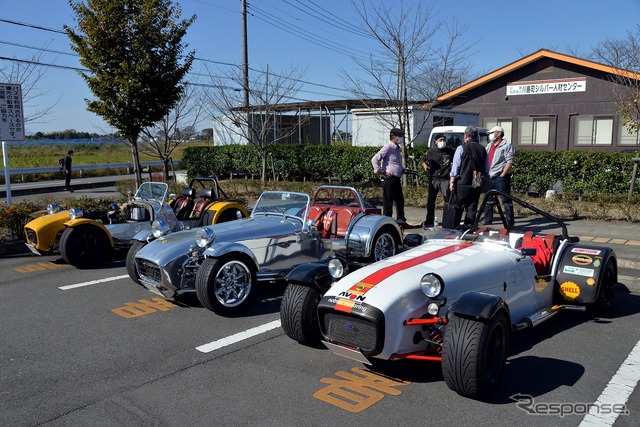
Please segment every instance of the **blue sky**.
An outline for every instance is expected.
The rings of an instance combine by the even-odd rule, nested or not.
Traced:
[[[497,69],[541,48],[567,53],[588,54],[597,43],[604,40],[625,38],[628,31],[633,31],[640,22],[640,0],[619,0],[605,4],[600,0],[540,0],[533,2],[506,0],[451,0],[447,1],[403,0],[406,7],[420,1],[435,8],[438,20],[445,22],[456,16],[461,24],[468,24],[470,28],[464,40],[474,44],[469,54],[475,75]],[[248,0],[250,14],[248,20],[249,64],[251,68],[283,71],[293,66],[307,69],[302,79],[307,83],[297,98],[308,100],[338,99],[349,98],[349,94],[340,89],[343,85],[338,69],[342,68],[358,76],[358,71],[350,59],[351,50],[366,52],[377,47],[374,43],[358,35],[357,21],[350,0]],[[28,0],[14,1],[0,0],[1,20],[17,21],[19,25],[0,21],[0,57],[30,60],[38,49],[46,48],[40,62],[61,67],[80,67],[78,59],[72,52],[67,36],[47,29],[62,30],[63,23],[74,27],[72,10],[66,0]],[[204,66],[215,67],[215,63],[241,63],[242,53],[241,0],[187,0],[179,2],[185,16],[198,15],[185,40],[198,57],[212,62],[194,61],[193,73],[207,73]],[[76,71],[43,66],[39,89],[45,93],[24,107],[28,112],[36,103],[41,106],[56,105],[46,120],[26,125],[27,134],[74,129],[81,131],[103,133],[111,130],[99,117],[86,111],[84,99],[93,97]],[[384,0],[385,4],[400,7],[400,0]],[[11,63],[0,59],[0,68],[10,67]],[[210,127],[210,121],[204,119],[199,128]]]

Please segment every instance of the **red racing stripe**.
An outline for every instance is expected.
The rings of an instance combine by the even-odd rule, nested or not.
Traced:
[[[398,272],[403,270],[457,251],[473,246],[473,242],[466,242],[454,245],[418,256],[414,258],[408,259],[399,263],[392,264],[373,273],[351,287],[348,291],[359,295],[363,295],[376,285]]]

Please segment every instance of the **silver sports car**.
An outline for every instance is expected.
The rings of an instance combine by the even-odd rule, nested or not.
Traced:
[[[195,292],[204,307],[221,314],[230,314],[246,306],[255,292],[258,283],[272,283],[282,279],[296,265],[325,259],[334,255],[336,250],[346,251],[353,259],[375,261],[394,255],[402,241],[402,230],[392,218],[380,215],[380,210],[366,203],[354,187],[323,185],[318,188],[312,197],[302,193],[279,191],[266,191],[260,196],[249,218],[174,233],[151,242],[139,251],[134,258],[138,282],[151,291],[170,298],[176,293]]]

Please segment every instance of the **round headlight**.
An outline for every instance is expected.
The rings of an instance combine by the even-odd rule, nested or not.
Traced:
[[[439,305],[435,303],[430,303],[427,308],[428,313],[432,316],[437,316],[437,315],[439,311]]]
[[[69,216],[70,220],[74,220],[74,219],[83,217],[83,213],[81,209],[80,209],[73,208],[69,210]]]
[[[330,260],[328,266],[329,272],[332,277],[337,279],[341,278],[344,274],[344,267],[340,260],[334,258],[334,259]]]
[[[214,241],[215,235],[213,231],[209,228],[205,227],[206,228],[201,228],[196,231],[196,243],[199,248],[204,248],[210,245]]]
[[[52,214],[60,211],[60,209],[59,205],[55,204],[48,204],[47,207],[47,214]]]
[[[170,227],[167,221],[161,220],[155,220],[152,222],[151,231],[152,233],[155,238],[158,238],[166,234],[170,231]]]
[[[423,276],[420,282],[420,286],[423,293],[428,297],[433,298],[438,296],[442,293],[444,286],[440,278],[432,274],[427,274]]]

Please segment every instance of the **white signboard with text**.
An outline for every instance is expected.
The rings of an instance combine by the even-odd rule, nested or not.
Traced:
[[[538,81],[520,82],[508,84],[506,88],[506,96],[526,95],[547,94],[582,92],[586,92],[586,77],[580,78],[544,80]]]
[[[0,141],[25,141],[24,119],[22,99],[21,84],[5,83],[0,83]]]

